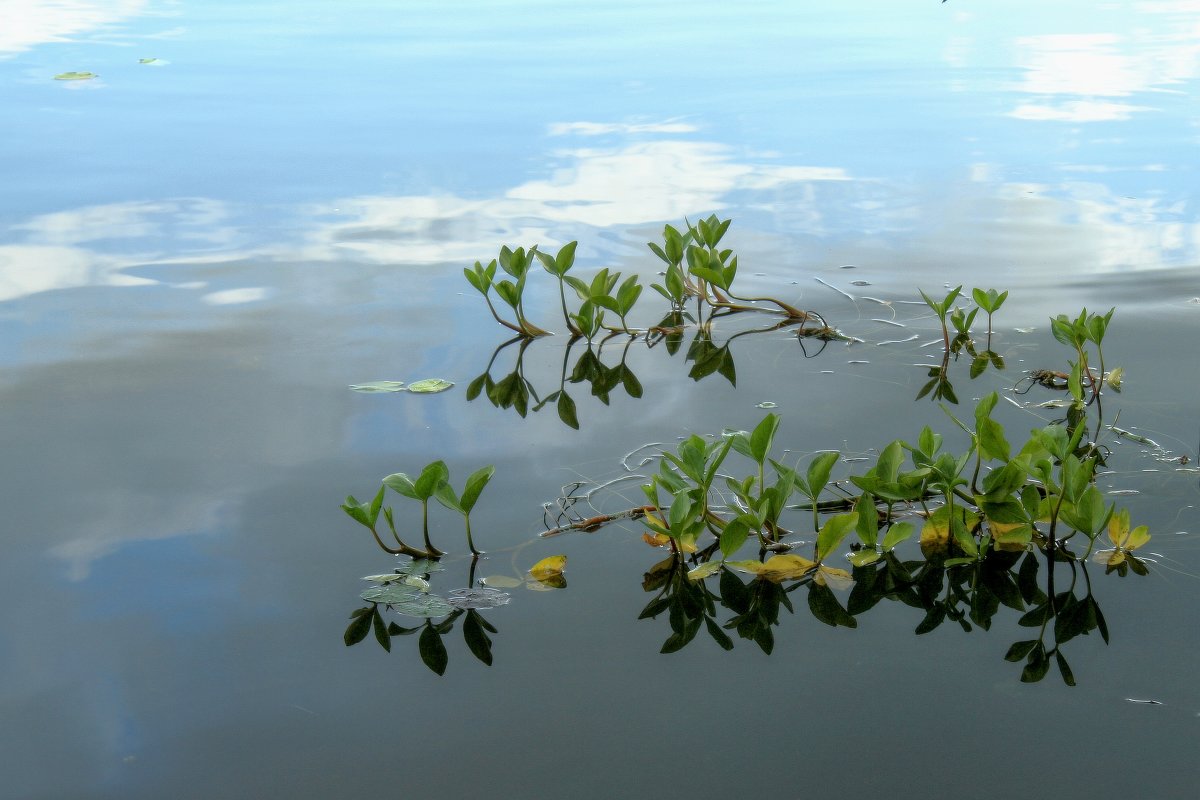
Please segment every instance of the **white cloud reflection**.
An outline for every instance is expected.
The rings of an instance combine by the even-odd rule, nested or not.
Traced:
[[[148,285],[156,282],[122,273],[129,267],[175,256],[182,246],[204,252],[227,252],[234,238],[234,229],[227,224],[229,210],[220,202],[202,198],[184,198],[172,200],[103,204],[40,215],[10,228],[24,240],[13,244],[0,244],[0,302],[40,292],[83,286],[121,286]]]
[[[491,198],[471,199],[454,196],[365,196],[342,199],[316,210],[319,216],[336,217],[311,233],[303,257],[324,260],[352,255],[363,260],[399,263],[426,263],[440,261],[472,261],[495,248],[496,241],[546,241],[560,225],[584,225],[601,228],[673,221],[726,207],[733,192],[764,191],[831,181],[849,181],[852,177],[842,168],[821,166],[791,166],[738,160],[734,148],[708,141],[658,140],[610,148],[575,148],[554,153],[552,174],[547,178],[527,181]],[[567,126],[588,128],[592,123],[562,123]]]
[[[1164,19],[1153,27],[1135,27],[1126,34],[1106,33],[1050,34],[1020,37],[1015,40],[1017,66],[1024,71],[1016,90],[1036,97],[1031,101],[1022,103],[1009,114],[1020,119],[1078,122],[1123,121],[1137,113],[1152,110],[1150,106],[1114,100],[1151,92],[1183,91],[1183,85],[1200,75],[1200,18],[1194,14],[1200,4],[1188,2],[1138,4],[1138,13],[1161,15]]]
[[[8,57],[45,43],[72,41],[76,36],[103,28],[144,12],[148,0],[0,0],[0,58]]]

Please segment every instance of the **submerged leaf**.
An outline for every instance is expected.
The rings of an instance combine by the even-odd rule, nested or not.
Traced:
[[[430,590],[430,584],[424,579],[415,575],[395,573],[381,575],[365,576],[361,579],[386,585],[389,584],[397,584],[404,585],[426,592]]]
[[[452,387],[454,383],[441,379],[423,379],[414,382],[408,386],[408,391],[415,393],[437,393],[445,391]]]
[[[509,594],[492,588],[462,588],[449,591],[447,601],[451,606],[461,609],[482,609],[495,608],[508,604],[511,598]]]
[[[405,383],[400,381],[388,381],[375,381],[359,384],[349,385],[350,390],[362,393],[391,393],[405,391]]]
[[[401,584],[392,583],[370,588],[361,593],[362,599],[372,602],[383,603],[404,615],[426,618],[440,617],[452,613],[453,607],[444,599],[437,595],[426,593],[412,587]]]

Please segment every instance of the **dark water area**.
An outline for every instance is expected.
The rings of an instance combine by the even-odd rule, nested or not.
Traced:
[[[799,796],[1193,798],[1197,781],[1200,452],[1200,226],[1196,192],[1198,3],[881,2],[854,4],[503,3],[128,3],[17,2],[0,31],[0,483],[5,556],[0,563],[0,798],[339,797],[381,792],[426,797]],[[914,399],[941,353],[941,329],[917,289],[939,297],[956,285],[1009,290],[991,341],[1006,366],[970,379],[968,359],[952,364],[960,420],[990,391],[1012,443],[1060,415],[1061,392],[1023,385],[1030,370],[1068,368],[1049,317],[1117,308],[1103,345],[1107,367],[1124,367],[1123,390],[1103,397],[1112,453],[1096,484],[1151,532],[1144,576],[1088,564],[1088,582],[1108,628],[1062,644],[1077,686],[1051,672],[1033,684],[1004,655],[1032,632],[1002,606],[987,629],[948,622],[918,635],[926,610],[886,599],[838,628],[819,621],[802,586],[771,628],[771,651],[729,629],[730,651],[705,629],[678,653],[659,653],[672,631],[667,614],[640,620],[665,551],[647,546],[638,520],[544,538],[544,507],[573,483],[610,484],[574,511],[609,515],[643,504],[638,448],[754,428],[769,410],[782,418],[774,449],[789,464],[837,449],[836,478],[872,466],[881,446],[933,426],[960,452],[968,441],[937,403]],[[793,328],[741,335],[758,320],[719,318],[711,338],[728,360],[701,377],[689,331],[678,352],[617,337],[592,350],[613,384],[604,403],[584,373],[585,343],[569,344],[550,275],[531,276],[525,309],[556,336],[513,345],[461,271],[518,244],[551,252],[578,239],[577,275],[609,267],[657,283],[662,264],[644,244],[713,212],[734,221],[723,243],[739,254],[738,289],[814,309],[849,340],[800,339]],[[484,558],[472,565],[457,514],[431,505],[434,542],[451,552],[429,579],[437,595],[483,582],[508,587],[509,603],[475,613],[490,624],[490,667],[471,650],[464,615],[444,634],[445,674],[428,669],[430,634],[394,635],[386,652],[371,634],[348,648],[343,638],[369,577],[402,566],[338,507],[349,493],[369,500],[383,477],[444,459],[455,486],[484,464],[497,469],[471,517]],[[541,398],[565,389],[575,402],[578,431],[550,404],[522,415],[467,392],[478,377],[516,374]],[[428,378],[455,383],[438,395],[353,393],[354,383]],[[544,592],[524,572],[547,555],[567,555],[566,587]],[[420,505],[392,494],[399,529],[419,540]],[[655,324],[667,304],[647,287],[630,323]],[[418,628],[424,621],[380,608],[387,623]],[[718,626],[737,613],[717,603]],[[855,589],[833,587],[842,608]]]

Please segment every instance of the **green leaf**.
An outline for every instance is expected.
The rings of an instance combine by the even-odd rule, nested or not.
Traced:
[[[443,379],[435,378],[431,379],[424,379],[416,381],[408,386],[408,391],[419,394],[434,393],[439,393],[445,391],[454,386],[454,383]]]
[[[419,650],[421,658],[428,668],[440,676],[444,674],[448,664],[448,653],[439,633],[432,626],[428,626],[423,629],[419,639]]]
[[[480,661],[486,665],[491,666],[493,660],[491,652],[491,641],[482,627],[478,613],[472,610],[468,612],[463,624],[464,638],[470,651]]]
[[[92,79],[98,77],[97,74],[90,72],[73,72],[66,72],[55,75],[53,80],[66,81],[75,81]]]
[[[824,561],[833,549],[837,547],[848,533],[855,528],[858,518],[858,513],[848,513],[834,516],[828,519],[822,527],[817,540],[817,547],[818,561]]]
[[[490,465],[478,470],[468,477],[461,497],[459,498],[459,502],[464,511],[469,513],[474,507],[480,494],[494,475],[495,467]]]
[[[863,549],[851,554],[849,560],[854,567],[862,567],[877,562],[883,555],[875,550],[871,549]]]
[[[857,628],[857,621],[843,608],[830,588],[816,583],[809,584],[808,599],[809,608],[814,617],[825,624],[835,627],[839,625],[851,628]]]
[[[384,478],[383,483],[386,487],[390,488],[402,495],[414,499],[421,499],[415,488],[414,482],[407,474],[401,473],[395,473]]]
[[[1025,658],[1034,648],[1040,644],[1040,640],[1026,640],[1015,642],[1010,648],[1004,657],[1006,661],[1017,662]]]
[[[559,395],[556,405],[558,416],[563,423],[576,430],[580,429],[577,414],[577,409],[575,401],[564,391]]]
[[[781,419],[775,414],[768,414],[755,428],[751,434],[749,440],[751,455],[759,464],[765,464],[767,454],[770,449]]]
[[[451,590],[447,596],[447,603],[457,609],[487,609],[500,607],[506,605],[510,602],[511,596],[507,593],[494,588],[485,587],[483,588],[463,588]],[[519,581],[517,585],[522,585]]]
[[[727,557],[733,554],[743,546],[749,534],[749,527],[739,518],[735,518],[726,523],[720,534],[719,545],[723,554]]]
[[[372,626],[376,640],[383,647],[385,651],[391,652],[391,638],[377,606],[376,605],[371,616],[372,620]]]
[[[856,531],[862,543],[872,549],[876,546],[878,534],[878,515],[872,495],[865,491],[857,500],[854,508],[858,516]]]
[[[448,468],[443,461],[438,460],[427,465],[413,484],[417,499],[426,500],[433,496],[438,487],[449,478]]]
[[[722,566],[722,562],[713,560],[703,563],[687,572],[687,578],[693,581],[697,581],[706,579],[720,570]]]
[[[916,531],[916,527],[910,522],[905,521],[893,524],[886,533],[881,546],[885,552],[891,550],[899,544],[912,536]]]
[[[367,383],[350,385],[350,390],[362,393],[392,393],[406,391],[405,383],[400,381],[375,381]]]
[[[807,471],[807,495],[815,501],[828,482],[832,468],[840,456],[840,452],[825,452],[817,456],[810,464]]]
[[[359,610],[369,612],[356,615],[347,628],[344,634],[344,641],[346,646],[351,646],[363,640],[372,629],[373,618],[377,610],[373,608]]]
[[[734,646],[733,642],[710,617],[705,616],[704,621],[707,629],[710,635],[722,649],[727,651],[732,650]]]
[[[1055,649],[1055,657],[1060,673],[1065,684],[1074,687],[1076,683],[1072,672],[1065,658],[1061,652]]]

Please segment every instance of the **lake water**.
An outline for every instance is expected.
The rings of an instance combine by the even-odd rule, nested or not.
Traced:
[[[6,552],[0,567],[1,796],[17,798],[349,797],[381,792],[427,798],[498,797],[918,797],[1193,798],[1198,777],[1197,610],[1200,606],[1200,405],[1195,344],[1200,333],[1199,2],[882,1],[857,3],[476,2],[203,2],[0,1],[0,496]],[[678,653],[659,654],[671,630],[666,614],[642,621],[643,577],[666,553],[648,548],[635,521],[542,540],[543,510],[567,483],[625,478],[622,457],[644,444],[755,427],[769,402],[783,419],[775,445],[792,462],[831,448],[854,460],[932,424],[953,440],[956,429],[936,403],[913,400],[940,350],[936,319],[916,300],[957,285],[1010,290],[993,338],[1008,367],[970,381],[965,362],[953,365],[962,418],[991,390],[1012,440],[1055,416],[1050,389],[1013,394],[1026,369],[1063,369],[1069,353],[1051,338],[1048,316],[1116,307],[1104,354],[1126,371],[1124,392],[1105,396],[1106,419],[1159,445],[1117,439],[1100,485],[1152,531],[1147,576],[1088,574],[1112,638],[1080,636],[1063,645],[1077,682],[1022,683],[1007,648],[1030,633],[1003,607],[988,631],[949,623],[915,636],[925,612],[890,601],[859,615],[857,629],[822,625],[799,592],[773,629],[772,653],[737,635],[728,653],[704,632]],[[563,424],[552,403],[523,417],[466,391],[487,370],[497,382],[514,370],[519,345],[492,352],[508,338],[461,272],[507,245],[579,243],[576,273],[610,267],[654,281],[661,264],[645,246],[663,227],[715,213],[734,220],[725,242],[740,255],[739,289],[814,309],[857,343],[798,341],[793,329],[740,337],[729,346],[733,366],[694,381],[687,350],[610,340],[598,357],[636,376],[600,403],[588,381],[566,382],[587,347],[568,344],[549,275],[531,277],[526,310],[558,335],[525,348],[521,373],[540,398],[566,387],[577,405],[579,431]],[[480,613],[493,626],[490,667],[471,654],[460,619],[444,638],[449,663],[440,677],[422,663],[419,635],[343,644],[364,581],[399,565],[338,507],[348,493],[368,499],[388,473],[413,472],[444,458],[457,488],[474,468],[497,466],[471,520],[486,557],[471,571],[457,516],[433,507],[434,542],[453,552],[431,579],[439,594],[489,575],[516,578],[545,555],[568,556],[565,590],[511,589],[509,605]],[[438,377],[456,384],[443,394],[360,394],[349,384]],[[598,492],[585,516],[644,503],[634,479]],[[419,505],[392,496],[402,531],[419,530]],[[631,322],[651,324],[664,301],[647,289]],[[713,330],[717,346],[751,325],[736,317]]]

